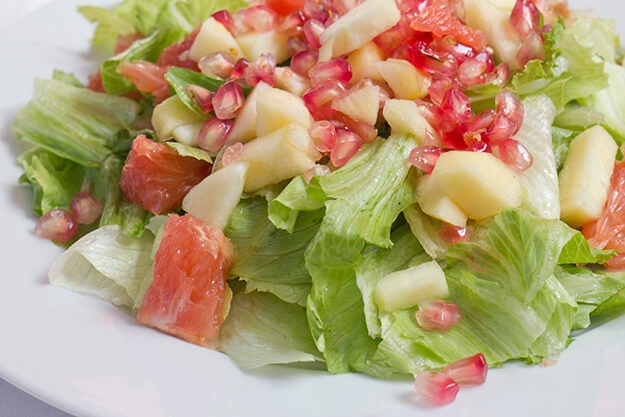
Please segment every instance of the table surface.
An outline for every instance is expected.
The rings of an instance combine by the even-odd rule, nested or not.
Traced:
[[[37,399],[17,388],[0,378],[0,416],[5,417],[71,417],[70,415],[59,410]],[[0,33],[25,16],[35,11],[53,0],[2,0],[0,4]]]

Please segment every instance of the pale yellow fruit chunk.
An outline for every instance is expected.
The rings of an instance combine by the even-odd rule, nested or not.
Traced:
[[[395,99],[387,99],[384,105],[383,112],[383,117],[389,124],[393,133],[407,133],[414,136],[419,144],[423,144],[426,137],[430,137],[436,141],[440,139],[438,134],[435,130],[423,116],[419,110],[417,105],[413,100]]]
[[[332,108],[348,116],[355,121],[361,121],[373,126],[377,121],[380,104],[380,87],[373,85],[368,85],[352,91],[342,97],[335,99],[332,104]]]
[[[569,151],[559,176],[559,180],[561,219],[572,227],[579,227],[588,222],[598,218],[606,202],[610,181],[614,168],[615,158],[618,147],[609,133],[602,127],[597,125],[581,133],[570,144]]]
[[[189,124],[181,125],[175,128],[172,133],[174,140],[182,144],[190,146],[198,146],[198,137],[201,129],[203,125],[203,121],[197,121]]]
[[[471,219],[483,219],[500,213],[503,209],[517,207],[521,204],[522,192],[520,178],[502,162],[490,153],[463,151],[451,151],[442,154],[438,160],[431,175],[435,178],[444,193],[450,197]]]
[[[263,136],[275,130],[295,122],[299,123],[309,128],[313,121],[309,111],[301,98],[289,92],[276,88],[269,87],[259,92],[256,98],[256,131],[258,136]]]
[[[198,61],[203,57],[218,52],[223,51],[229,53],[235,60],[243,58],[243,53],[238,43],[229,31],[219,22],[210,16],[202,25],[198,34],[189,51],[189,57],[191,60]]]
[[[407,269],[391,273],[380,280],[377,284],[374,290],[374,299],[379,308],[383,311],[392,311],[414,307],[420,302],[427,299],[438,299],[447,297],[449,293],[447,282],[443,271],[436,261],[430,261]]]
[[[394,0],[365,0],[334,22],[321,33],[320,38],[321,47],[319,51],[319,61],[326,61],[336,57],[345,55],[361,47],[395,25],[400,19],[401,15]]]
[[[192,188],[183,199],[182,206],[183,210],[189,213],[208,224],[224,229],[227,225],[230,215],[239,202],[242,194],[247,170],[247,164],[237,162],[229,165],[213,173]]]
[[[320,159],[321,155],[316,149],[306,126],[298,123],[293,123],[289,125],[253,140],[244,145],[239,162],[245,162],[249,164],[244,187],[244,192],[254,192],[265,186],[278,183],[282,181],[304,173],[307,170],[315,166],[316,161]]]
[[[243,107],[239,112],[235,119],[233,126],[226,140],[226,146],[238,142],[245,143],[257,137],[257,131],[256,126],[257,114],[256,105],[257,97],[262,94],[263,91],[272,88],[267,83],[260,81],[247,98]]]
[[[200,116],[188,108],[184,104],[178,96],[174,95],[159,104],[154,108],[151,120],[152,125],[156,133],[157,137],[161,142],[172,138],[175,129],[182,125],[186,125],[203,120]]]
[[[428,93],[428,88],[430,81],[429,77],[424,73],[415,68],[409,61],[399,59],[390,58],[384,61],[377,62],[375,66],[380,73],[382,77],[393,91],[395,98],[412,100],[425,97]]]
[[[370,79],[374,81],[384,81],[375,64],[385,59],[382,52],[374,42],[368,42],[360,48],[350,53],[347,59],[352,71],[352,77],[351,82],[355,83],[363,79]]]
[[[465,227],[467,220],[467,216],[458,205],[453,202],[442,190],[435,179],[432,175],[424,175],[418,178],[415,194],[417,201],[423,212],[432,217],[447,223],[460,227]]]
[[[272,54],[278,64],[281,63],[289,58],[288,40],[288,36],[275,30],[264,32],[251,32],[238,36],[236,39],[243,53],[248,60],[253,61],[257,60],[262,54]]]

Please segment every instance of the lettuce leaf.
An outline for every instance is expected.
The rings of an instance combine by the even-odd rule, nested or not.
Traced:
[[[271,200],[268,209],[268,217],[275,227],[292,233],[300,211],[315,211],[324,208],[327,197],[319,185],[318,177],[313,177],[308,185],[301,175],[293,178],[277,197]]]

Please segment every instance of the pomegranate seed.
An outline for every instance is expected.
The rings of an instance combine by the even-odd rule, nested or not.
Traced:
[[[486,142],[482,140],[481,134],[474,132],[466,132],[463,137],[468,146],[466,149],[467,151],[476,152],[485,152],[492,153],[492,149],[490,145]]]
[[[346,164],[360,149],[364,143],[361,137],[354,133],[346,130],[338,130],[337,135],[336,144],[332,150],[330,155],[330,159],[334,167],[340,167]]]
[[[378,132],[375,126],[371,125],[366,122],[361,121],[357,121],[339,112],[332,115],[332,122],[336,123],[339,126],[356,134],[366,143],[370,143],[376,140],[378,136]]]
[[[304,180],[307,184],[310,183],[311,179],[314,177],[319,177],[327,175],[331,173],[331,169],[328,167],[329,166],[316,164],[316,165],[309,169],[304,172],[303,175]]]
[[[221,120],[216,117],[210,117],[203,123],[198,136],[198,146],[201,148],[210,152],[218,152],[224,144],[230,131],[232,128],[234,122],[231,120]]]
[[[454,80],[450,77],[440,74],[434,74],[432,77],[431,83],[428,89],[429,94],[432,101],[436,105],[440,106],[446,93],[451,89],[454,84]]]
[[[35,234],[43,238],[60,243],[65,243],[71,240],[78,230],[78,224],[67,210],[61,209],[53,209],[40,217],[37,221],[35,227]]]
[[[233,81],[230,81],[220,86],[212,100],[213,108],[216,116],[221,120],[233,119],[242,107],[245,101],[244,94],[241,86],[237,83]]]
[[[438,106],[432,103],[420,100],[416,101],[419,111],[428,122],[439,134],[450,131],[456,128],[456,127],[442,111]]]
[[[250,63],[246,58],[240,58],[235,64],[231,74],[230,75],[230,79],[237,80],[243,79],[244,77],[245,72]]]
[[[510,71],[509,67],[507,63],[500,63],[494,68],[493,72],[489,74],[486,81],[498,86],[502,87],[506,86],[510,78]]]
[[[336,144],[337,132],[335,126],[330,121],[324,120],[313,122],[309,129],[309,133],[315,144],[317,150],[324,153],[329,152],[334,148]]]
[[[308,46],[306,42],[297,37],[293,36],[288,39],[287,44],[288,51],[290,56],[292,57],[298,53],[308,50]]]
[[[536,59],[544,59],[544,46],[542,37],[538,34],[532,31],[524,40],[515,58],[518,64],[522,67],[530,61]]]
[[[278,27],[278,31],[286,34],[292,36],[298,34],[301,29],[301,27],[305,22],[307,20],[305,15],[301,10],[297,10],[292,12],[283,19],[280,23]]]
[[[515,172],[520,173],[525,171],[531,167],[533,163],[533,157],[527,148],[515,139],[506,139],[497,143],[494,147],[493,153],[503,162],[515,171]]]
[[[307,50],[294,54],[291,60],[290,66],[293,71],[299,75],[307,77],[310,70],[317,64],[319,55],[317,50]]]
[[[444,94],[440,107],[442,111],[456,123],[461,123],[470,119],[472,115],[472,112],[470,102],[467,96],[457,88],[453,87]]]
[[[410,154],[408,158],[409,163],[427,174],[432,173],[438,159],[443,151],[441,148],[434,146],[420,146],[413,149]]]
[[[510,23],[523,39],[532,32],[536,32],[539,28],[541,17],[540,12],[532,0],[517,0],[512,10],[509,20]]]
[[[193,96],[195,100],[204,112],[207,113],[211,112],[213,110],[213,106],[212,101],[215,95],[215,93],[205,88],[195,85],[188,85],[186,88]]]
[[[216,12],[212,14],[213,18],[220,23],[232,34],[236,36],[238,33],[236,32],[234,23],[232,15],[229,11],[224,9]]]
[[[351,80],[352,76],[351,67],[345,58],[337,58],[327,61],[318,63],[311,68],[308,73],[312,85],[316,86],[324,82],[329,79],[334,79],[342,83],[346,84]]]
[[[247,20],[246,15],[245,9],[241,9],[236,12],[232,16],[233,23],[232,24],[233,28],[232,33],[237,36],[244,34],[251,31],[252,29],[248,24]]]
[[[469,120],[465,122],[462,126],[466,131],[471,132],[479,132],[484,131],[492,125],[496,118],[496,114],[495,110],[491,109],[487,109],[482,112],[472,116]]]
[[[416,314],[416,320],[420,327],[430,330],[446,331],[453,327],[461,318],[461,313],[457,305],[454,303],[441,300],[426,300],[426,301],[419,303],[419,308]]]
[[[100,218],[103,210],[103,205],[101,201],[91,194],[87,192],[79,192],[72,200],[70,204],[71,213],[77,224],[92,224]]]
[[[443,369],[443,373],[454,380],[460,385],[480,385],[484,383],[486,379],[488,371],[488,366],[485,357],[481,352],[472,356],[458,360],[448,365]]]
[[[268,54],[261,54],[258,59],[250,64],[245,70],[244,75],[246,84],[253,87],[262,81],[271,86],[275,86],[274,76],[274,72],[276,68],[276,58],[270,53]]]
[[[451,378],[444,373],[438,372],[425,371],[416,375],[414,385],[415,396],[420,400],[429,405],[438,406],[446,405],[452,403],[455,399],[459,391],[459,385]]]
[[[470,229],[467,227],[461,227],[449,224],[450,223],[442,223],[439,229],[439,237],[445,241],[452,244],[463,242],[466,242],[470,240]]]
[[[474,57],[475,53],[474,49],[471,47],[458,42],[454,38],[450,36],[445,36],[442,38],[435,38],[431,44],[430,42],[430,47],[435,50],[449,54],[453,55],[457,59],[458,63],[463,63],[466,59]]]
[[[524,115],[524,110],[522,102],[516,94],[509,90],[501,90],[496,96],[495,101],[497,113],[501,113],[516,123],[520,126],[522,124]]]
[[[519,128],[519,125],[504,115],[499,112],[496,116],[495,120],[489,129],[485,133],[487,140],[493,145],[501,141],[509,138],[518,132]]]
[[[321,84],[312,88],[305,93],[302,98],[308,109],[315,118],[320,119],[333,113],[334,113],[330,105],[333,100],[345,93],[345,89],[344,85],[336,80],[331,79]]]
[[[226,52],[219,52],[202,57],[198,63],[198,67],[203,74],[209,77],[225,79],[230,77],[234,69],[235,64],[231,55]]]
[[[244,20],[247,26],[251,28],[253,31],[262,32],[266,32],[276,28],[279,20],[278,14],[272,9],[264,5],[254,5],[256,6],[251,6],[244,9]]]
[[[421,41],[416,43],[412,50],[412,57],[411,61],[416,68],[431,73],[441,73],[447,75],[453,75],[457,72],[458,66],[458,61],[453,55],[442,52],[435,51],[424,42]]]
[[[288,67],[277,67],[274,72],[274,78],[275,86],[279,88],[290,92],[298,96],[302,96],[305,92],[311,88],[310,81],[306,78],[299,75],[294,72]]]
[[[303,7],[303,11],[304,15],[311,19],[317,20],[318,21],[324,23],[329,19],[329,14],[318,1],[314,0],[306,0]]]
[[[310,48],[316,49],[320,48],[321,44],[319,38],[321,34],[325,29],[325,26],[319,21],[315,19],[310,19],[305,22],[303,26],[303,31],[305,39],[307,43]]]
[[[221,164],[225,167],[239,160],[242,154],[244,147],[243,143],[238,142],[225,148],[225,149],[221,158]]]

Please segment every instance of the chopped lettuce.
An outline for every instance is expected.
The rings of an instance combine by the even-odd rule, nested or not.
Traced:
[[[307,185],[302,176],[298,176],[293,178],[277,197],[271,200],[269,205],[268,214],[270,221],[274,224],[276,228],[285,230],[292,233],[300,211],[315,211],[324,208],[327,197],[319,185],[318,177],[314,177]]]

